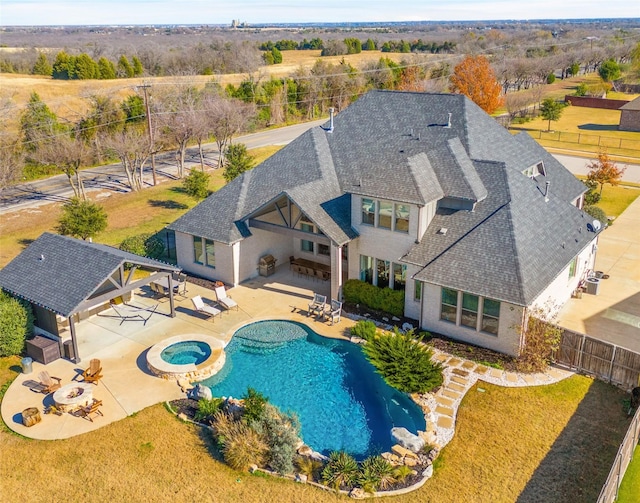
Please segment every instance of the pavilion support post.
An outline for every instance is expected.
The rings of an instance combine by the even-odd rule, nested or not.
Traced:
[[[342,288],[343,284],[342,277],[342,246],[336,246],[332,244],[331,247],[331,260],[332,264],[331,269],[331,298],[337,300],[342,300]]]
[[[80,357],[77,343],[77,339],[74,321],[73,316],[69,316],[68,319],[74,355],[73,363],[77,364],[81,362],[81,358]]]
[[[167,274],[169,290],[170,310],[170,315],[172,318],[176,317],[175,306],[174,298],[173,285],[173,279],[171,274]]]

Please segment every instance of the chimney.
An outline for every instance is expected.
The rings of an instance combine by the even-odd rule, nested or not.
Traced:
[[[451,128],[451,121],[452,113],[448,113],[448,120],[446,126],[443,127],[447,128]]]
[[[546,181],[545,184],[545,189],[544,194],[545,202],[548,202],[549,200],[548,194],[549,192],[550,181]]]
[[[330,125],[328,131],[330,133],[332,133],[334,129],[334,113],[335,109],[332,107],[329,108],[330,118]]]

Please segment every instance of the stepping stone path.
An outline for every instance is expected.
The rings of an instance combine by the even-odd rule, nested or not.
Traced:
[[[443,447],[454,437],[455,423],[458,407],[464,395],[477,381],[483,381],[493,384],[504,386],[518,387],[550,384],[566,378],[574,373],[556,368],[548,368],[546,372],[533,374],[522,374],[489,367],[459,357],[455,357],[434,348],[433,360],[442,364],[444,368],[444,381],[442,386],[434,393],[419,395],[419,401],[425,413],[427,420],[427,430],[434,430],[439,448]]]

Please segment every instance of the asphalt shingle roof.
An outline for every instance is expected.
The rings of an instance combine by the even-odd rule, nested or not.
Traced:
[[[45,232],[0,271],[0,287],[11,293],[66,317],[74,313],[77,306],[90,297],[100,285],[118,269],[122,263],[127,262],[159,269],[172,271],[180,269],[169,264],[136,255],[105,245],[85,241]]]

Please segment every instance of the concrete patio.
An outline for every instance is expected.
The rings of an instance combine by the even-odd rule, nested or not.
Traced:
[[[185,394],[175,380],[165,380],[151,374],[146,365],[146,353],[150,347],[168,337],[180,334],[197,333],[208,335],[227,343],[237,328],[248,323],[264,319],[288,319],[305,323],[318,333],[330,337],[342,337],[354,323],[345,317],[335,325],[307,316],[307,307],[315,292],[328,295],[329,282],[300,277],[290,271],[287,265],[280,265],[272,276],[257,278],[227,292],[239,305],[239,310],[224,311],[212,320],[194,311],[190,298],[200,294],[206,303],[216,301],[212,290],[189,283],[187,298],[176,297],[176,318],[169,317],[169,299],[154,299],[147,288],[135,292],[135,303],[151,306],[159,304],[157,310],[145,324],[139,319],[122,321],[110,310],[78,323],[78,350],[83,362],[78,365],[62,358],[45,365],[35,362],[31,374],[20,374],[6,392],[1,404],[1,413],[4,421],[15,432],[30,438],[48,440],[67,438],[91,431],[128,416],[149,406],[163,401],[183,398]],[[43,414],[44,408],[53,403],[52,396],[31,391],[29,386],[37,382],[39,371],[46,370],[52,376],[61,377],[63,385],[76,381],[82,381],[81,374],[92,358],[100,358],[104,376],[94,388],[93,396],[102,401],[102,416],[95,417],[93,422],[68,414],[61,415]],[[21,412],[28,407],[36,407],[41,411],[42,422],[28,428],[22,424]]]

